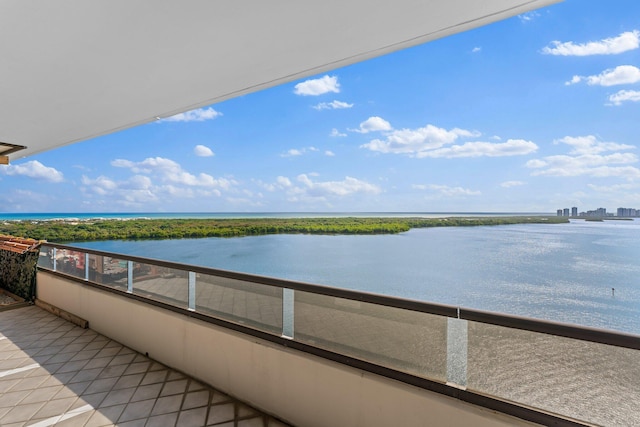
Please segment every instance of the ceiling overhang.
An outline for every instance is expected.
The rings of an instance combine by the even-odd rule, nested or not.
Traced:
[[[330,70],[483,25],[553,3],[558,0],[329,0],[313,2],[301,0],[190,0],[186,1],[148,0],[113,0],[105,1],[64,0],[54,2],[0,1],[0,141],[28,148],[8,155],[12,160],[83,140],[113,132],[273,86]]]

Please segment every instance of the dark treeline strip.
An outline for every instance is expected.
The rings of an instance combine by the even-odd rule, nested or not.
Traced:
[[[439,218],[390,218],[356,217],[334,218],[273,218],[251,219],[144,219],[122,220],[91,220],[75,222],[58,220],[52,221],[7,221],[0,224],[0,233],[60,243],[76,241],[162,239],[220,237],[234,237],[273,234],[358,234],[362,235],[399,233],[415,228],[453,226],[470,226],[536,223],[567,223],[568,219],[560,217],[517,217],[461,217]]]

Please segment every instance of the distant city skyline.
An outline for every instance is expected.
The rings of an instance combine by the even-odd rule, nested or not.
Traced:
[[[633,0],[606,2],[591,0],[568,0],[542,9],[419,46],[91,140],[63,147],[0,166],[0,211],[7,212],[527,212],[553,213],[558,206],[640,206],[640,167],[638,125],[640,114],[640,2]]]
[[[632,208],[618,207],[615,214],[607,209],[602,207],[591,210],[583,211],[578,213],[578,207],[574,206],[570,208],[560,208],[556,210],[556,216],[569,216],[573,217],[582,216],[606,216],[629,217],[636,217],[640,216],[640,209]]]

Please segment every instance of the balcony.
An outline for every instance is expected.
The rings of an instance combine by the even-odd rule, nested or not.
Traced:
[[[150,366],[169,367],[195,379],[189,381],[214,386],[209,396],[226,395],[243,408],[253,407],[294,425],[324,426],[329,425],[424,425],[426,419],[435,425],[639,425],[640,336],[612,332],[301,283],[52,244],[43,245],[39,264],[37,297],[68,319],[87,319],[90,330],[73,328],[75,334],[99,335],[117,347]],[[34,307],[15,310],[39,317],[46,315]],[[266,423],[279,421],[266,415],[253,417]],[[35,359],[22,361],[27,366],[39,362]]]
[[[148,358],[90,329],[84,329],[57,317],[38,307],[27,307],[0,313],[0,425],[5,426],[142,426],[188,426],[223,425],[284,427],[284,424],[198,381]]]

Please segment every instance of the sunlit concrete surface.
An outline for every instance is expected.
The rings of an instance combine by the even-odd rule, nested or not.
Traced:
[[[285,424],[242,403],[192,378],[188,377],[89,329],[82,329],[35,306],[0,312],[0,427],[47,426],[198,426],[281,427]]]

